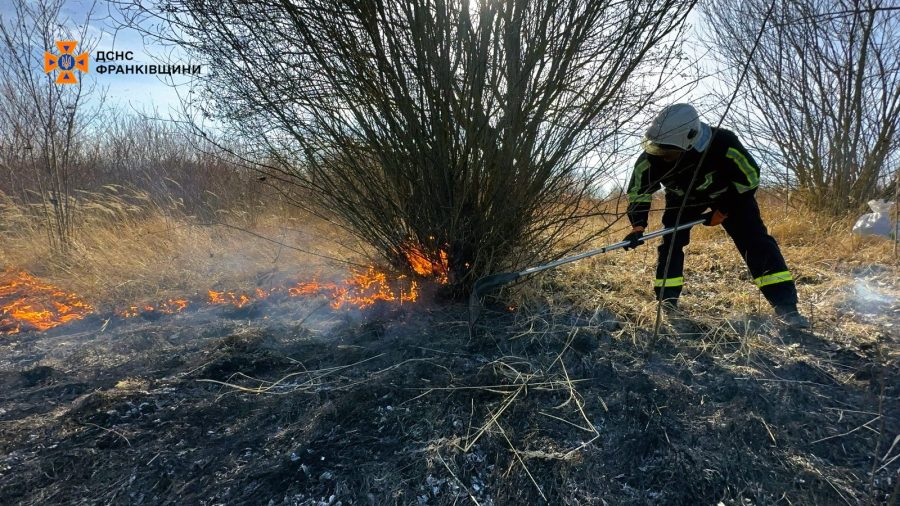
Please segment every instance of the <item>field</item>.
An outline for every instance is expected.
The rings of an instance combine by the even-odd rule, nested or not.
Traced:
[[[788,331],[776,323],[722,229],[701,229],[691,237],[681,318],[663,322],[654,337],[657,312],[649,287],[655,260],[655,244],[595,257],[535,278],[490,301],[471,333],[466,303],[444,300],[440,288],[422,280],[414,291],[409,279],[391,281],[392,298],[335,307],[344,280],[367,269],[359,246],[330,225],[287,208],[270,214],[221,216],[222,227],[168,212],[136,194],[96,196],[83,213],[73,253],[64,259],[54,254],[26,211],[4,203],[1,255],[5,284],[24,271],[91,307],[82,318],[44,330],[6,327],[0,343],[0,504],[541,504],[895,504],[900,496],[900,267],[891,241],[850,236],[852,221],[827,218],[768,196],[762,198],[766,220],[798,281],[802,310],[813,322],[811,331]],[[591,245],[618,241],[623,234],[621,223]],[[328,261],[309,252],[343,259],[346,263]]]

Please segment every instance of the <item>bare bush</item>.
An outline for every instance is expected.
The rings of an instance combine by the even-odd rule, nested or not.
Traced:
[[[885,192],[900,162],[900,44],[895,33],[900,15],[881,0],[790,0],[776,3],[772,18],[750,63],[744,104],[743,125],[765,152],[767,148],[775,153],[774,160],[786,168],[784,184],[799,187],[816,207],[836,213],[863,208],[866,201]],[[707,5],[706,14],[712,27],[712,49],[721,56],[723,65],[737,72],[748,58],[755,34],[771,2],[767,0],[716,0]]]
[[[56,41],[75,40],[77,53],[89,52],[98,42],[86,30],[92,22],[92,10],[81,19],[66,18],[65,0],[15,1],[0,19],[0,47],[6,56],[0,60],[0,195],[13,200],[44,234],[52,249],[58,253],[68,252],[74,235],[85,227],[79,227],[80,211],[98,198],[113,197],[128,200],[124,195],[146,195],[153,201],[154,209],[196,217],[206,222],[214,220],[223,209],[235,210],[250,217],[261,207],[259,187],[246,184],[251,176],[233,161],[210,154],[211,146],[170,122],[140,115],[111,107],[105,102],[105,91],[90,73],[82,76],[77,84],[56,84],[55,73],[43,73],[42,62],[45,51],[57,52]]]
[[[56,41],[78,40],[78,51],[88,51],[94,44],[87,31],[92,12],[87,13],[80,27],[71,20],[65,19],[62,12],[64,0],[12,0],[11,16],[0,16],[0,47],[5,56],[0,59],[0,167],[9,190],[27,200],[37,197],[42,209],[49,240],[58,251],[66,251],[74,229],[74,214],[72,177],[78,162],[79,140],[101,107],[102,101],[98,96],[92,104],[87,99],[98,90],[80,80],[77,84],[55,84],[53,74],[44,74],[41,63],[44,51],[54,50]]]
[[[158,207],[172,209],[207,221],[214,218],[217,212],[226,209],[249,213],[261,208],[261,198],[268,195],[260,193],[260,185],[247,184],[255,177],[234,160],[230,160],[218,154],[213,154],[214,148],[208,141],[196,137],[174,122],[135,114],[124,114],[118,110],[108,110],[99,123],[96,135],[84,140],[84,168],[78,179],[79,188],[96,190],[110,184],[122,185],[141,192],[146,192]]]
[[[201,79],[200,98],[191,105],[228,127],[248,160],[262,163],[271,181],[303,207],[322,213],[361,238],[396,268],[407,268],[406,250],[414,243],[435,263],[447,262],[453,284],[461,289],[486,272],[541,260],[560,253],[552,247],[573,228],[567,226],[591,211],[588,198],[593,183],[610,175],[610,164],[589,165],[588,155],[611,148],[616,131],[653,99],[661,79],[679,55],[674,40],[694,2],[629,0],[614,3],[586,1],[425,1],[400,2],[315,0],[271,2],[181,0],[163,4],[123,5],[133,26],[148,26],[147,15],[166,20],[170,29],[155,35],[190,50],[210,70]]]

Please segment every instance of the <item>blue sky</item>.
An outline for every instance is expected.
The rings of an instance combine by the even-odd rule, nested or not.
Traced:
[[[119,27],[113,19],[120,16],[110,15],[111,4],[103,0],[66,0],[63,9],[66,26],[82,26],[87,15],[93,6],[92,17],[88,24],[88,32],[98,43],[91,53],[91,72],[81,78],[86,82],[106,88],[107,102],[117,106],[144,111],[156,110],[165,117],[171,109],[180,107],[178,93],[185,94],[188,87],[183,85],[174,87],[156,75],[132,75],[98,74],[95,67],[105,62],[97,62],[94,58],[95,51],[133,51],[134,61],[118,63],[140,65],[154,64],[166,60],[188,63],[188,59],[176,48],[162,46],[144,37],[136,30]],[[701,99],[709,91],[701,86],[700,90],[694,90],[681,99]],[[8,16],[12,5],[0,0],[0,15]],[[695,11],[689,17],[689,23],[696,24],[700,19]],[[42,64],[36,61],[38,67]]]
[[[155,44],[147,40],[136,30],[117,27],[110,15],[110,4],[104,1],[67,0],[62,11],[63,23],[74,30],[82,27],[93,4],[93,12],[87,28],[89,35],[96,43],[90,54],[90,72],[79,77],[87,84],[94,84],[106,90],[107,103],[118,107],[145,112],[157,112],[162,116],[168,116],[171,110],[179,108],[178,92],[186,93],[186,86],[174,87],[162,80],[162,76],[102,74],[96,72],[97,65],[106,64],[95,60],[95,51],[132,51],[134,58],[130,61],[122,61],[117,63],[133,65],[154,64],[166,59],[187,63],[188,59],[175,49]],[[0,13],[5,17],[11,14],[12,6],[5,2],[0,2]],[[79,45],[78,52],[86,50],[83,46]],[[36,62],[39,68],[42,62]],[[55,48],[49,48],[55,53]]]
[[[96,51],[132,51],[134,60],[116,62],[116,64],[147,65],[168,61],[189,64],[188,57],[176,47],[164,46],[144,36],[136,30],[120,27],[116,20],[122,17],[114,12],[112,4],[104,0],[65,0],[62,15],[64,25],[79,32],[89,12],[93,9],[87,28],[90,37],[95,43],[90,52],[90,72],[80,77],[87,85],[93,84],[105,89],[107,104],[126,110],[132,110],[162,117],[177,115],[180,108],[179,93],[185,95],[189,88],[184,84],[176,86],[163,80],[162,76],[101,74],[96,71],[97,66],[107,63],[95,61]],[[703,82],[699,86],[683,91],[677,101],[693,101],[708,122],[715,124],[710,105],[706,103],[710,95],[709,83]],[[0,0],[0,14],[6,18],[11,14],[12,6],[8,0]],[[634,155],[636,157],[640,126],[635,125],[634,140]],[[689,24],[696,25],[700,23],[700,17],[696,11],[689,16]],[[41,69],[43,55],[39,52],[35,54],[35,69]],[[628,150],[628,160],[622,160],[622,167],[630,168],[631,150]],[[675,78],[666,84],[677,86],[679,78]],[[188,79],[183,77],[176,82],[184,83]],[[640,118],[637,123],[642,125],[646,118]],[[84,46],[80,44],[78,51],[85,51]],[[692,36],[687,41],[697,43]],[[52,52],[56,52],[55,48],[49,48]]]

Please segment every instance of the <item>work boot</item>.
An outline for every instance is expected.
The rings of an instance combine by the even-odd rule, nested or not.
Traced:
[[[679,335],[684,336],[697,333],[697,329],[696,324],[687,317],[682,311],[678,309],[678,299],[673,299],[662,300],[662,310],[666,320],[671,328]]]
[[[800,314],[796,305],[779,305],[774,307],[775,312],[778,317],[784,324],[793,329],[806,329],[810,328],[810,323],[807,318]]]
[[[662,301],[662,310],[664,315],[669,316],[676,316],[680,314],[678,307],[678,299],[673,298],[669,298]]]

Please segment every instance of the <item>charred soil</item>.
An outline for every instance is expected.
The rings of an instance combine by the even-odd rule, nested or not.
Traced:
[[[900,384],[895,335],[885,334],[877,346],[827,342],[814,333],[784,335],[767,320],[752,329],[768,350],[743,354],[740,343],[719,344],[713,353],[694,337],[672,333],[652,342],[647,331],[623,332],[626,323],[606,312],[582,313],[573,308],[487,313],[471,340],[464,306],[390,308],[380,304],[360,315],[335,315],[330,321],[205,318],[194,313],[98,330],[85,321],[79,333],[63,329],[7,337],[0,352],[0,504],[537,504],[852,504],[886,501],[896,487],[898,449],[890,446],[900,429]]]

